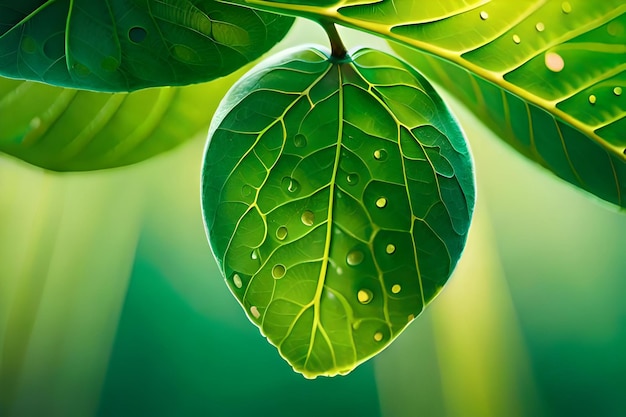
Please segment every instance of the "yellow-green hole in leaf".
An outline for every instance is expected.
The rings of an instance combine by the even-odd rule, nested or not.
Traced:
[[[284,226],[280,226],[276,231],[276,235],[277,239],[282,241],[283,240],[287,237],[288,233],[288,229]]]
[[[371,302],[373,298],[373,295],[371,291],[367,289],[362,289],[358,291],[357,296],[358,301],[362,304],[367,304]]]
[[[397,294],[402,290],[401,285],[397,284],[394,284],[391,289],[392,293]]]
[[[377,342],[379,342],[383,340],[383,336],[382,332],[376,332],[374,335],[374,340]]]
[[[382,209],[382,208],[386,207],[387,203],[387,199],[385,197],[381,197],[377,199],[375,204],[376,204],[377,207]]]
[[[596,96],[592,94],[593,95],[589,95],[588,100],[591,105],[595,105],[597,101],[597,97]]]
[[[377,160],[382,161],[386,159],[387,157],[387,151],[383,149],[379,149],[379,150],[374,151],[374,158]]]
[[[393,244],[388,244],[385,250],[387,254],[391,254],[395,253],[396,249],[395,245]]]
[[[279,279],[285,276],[286,270],[285,266],[281,264],[278,264],[274,266],[272,270],[272,275],[275,279]]]

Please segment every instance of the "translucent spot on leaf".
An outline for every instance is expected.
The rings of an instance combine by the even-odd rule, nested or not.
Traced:
[[[485,11],[481,11],[480,14],[480,18],[483,20],[487,20],[489,18],[489,14]]]
[[[22,39],[20,46],[22,51],[23,51],[27,53],[35,53],[37,49],[37,43],[32,37],[26,36]]]
[[[386,207],[387,203],[387,199],[385,197],[381,197],[375,201],[377,202],[375,203],[378,208],[382,208]]]
[[[240,275],[235,273],[233,276],[233,284],[234,284],[236,288],[242,288],[243,283],[242,282]]]
[[[553,72],[558,72],[562,71],[565,65],[564,61],[561,55],[557,53],[553,52],[545,53],[545,64],[548,69]]]
[[[394,244],[388,244],[385,249],[387,254],[391,254],[395,253],[396,249],[396,248]]]
[[[131,41],[135,43],[140,43],[145,40],[145,39],[147,35],[147,30],[142,27],[137,26],[131,28],[128,33],[128,36]]]
[[[297,192],[300,188],[300,184],[294,179],[290,177],[284,177],[281,183],[281,187],[285,193],[292,194]]]
[[[286,270],[285,266],[281,264],[278,264],[274,266],[272,270],[272,275],[275,279],[279,279],[283,277],[285,275],[286,271]]]
[[[619,96],[621,95],[623,91],[622,87],[618,87],[620,86],[613,88],[613,94],[614,92],[615,96]]]
[[[225,22],[214,21],[211,28],[213,37],[215,41],[221,44],[232,46],[245,46],[250,45],[251,42],[249,34],[244,28]]]
[[[512,38],[514,43],[516,44],[520,44],[521,40],[520,36],[516,34],[514,34]]]
[[[41,119],[42,118],[36,117],[30,120],[29,127],[34,130],[40,127],[42,122]]]
[[[397,284],[394,284],[391,289],[392,293],[397,294],[401,291],[401,285]]]
[[[387,157],[388,156],[387,151],[383,149],[381,149],[374,151],[374,155],[373,153],[375,159],[380,161],[384,161]]]
[[[253,188],[247,184],[242,186],[242,195],[243,197],[247,197],[251,195],[253,191]]]
[[[111,56],[107,56],[109,57],[106,57],[102,60],[100,65],[103,70],[107,71],[112,72],[117,70],[120,64],[118,60]]]
[[[362,251],[358,250],[353,250],[348,253],[346,260],[347,264],[351,266],[356,266],[362,263],[364,259],[364,254]]]
[[[311,226],[313,225],[315,220],[315,216],[313,212],[312,212],[308,210],[302,213],[301,218],[302,223],[307,226]]]
[[[346,179],[349,185],[356,185],[359,181],[359,175],[356,173],[352,173],[347,175]]]
[[[284,226],[280,226],[276,231],[276,235],[277,239],[282,241],[283,240],[287,237],[288,233],[288,229]]]
[[[562,3],[561,7],[562,11],[564,14],[568,14],[572,11],[572,7],[570,3],[566,1]]]
[[[624,26],[619,22],[614,20],[607,25],[607,32],[612,36],[616,37],[620,36],[624,34]]]
[[[380,332],[376,332],[374,335],[374,339],[377,343],[378,342],[382,341],[383,337],[383,334]]]
[[[199,62],[200,58],[198,54],[195,50],[184,45],[174,45],[171,49],[171,53],[173,57],[182,62],[187,63],[192,63]]]
[[[597,97],[596,96],[592,94],[593,95],[589,95],[588,100],[590,104],[595,105],[597,101]]]
[[[358,301],[362,304],[367,304],[371,302],[373,298],[373,295],[371,291],[367,289],[362,289],[358,291],[357,296]]]
[[[300,148],[302,148],[306,146],[307,144],[307,139],[305,135],[299,133],[294,136],[294,143],[295,147]]]
[[[539,22],[535,25],[535,29],[539,32],[543,32],[545,29],[545,25],[543,24],[545,23]]]
[[[72,67],[74,73],[79,76],[83,76],[83,77],[87,76],[91,73],[90,69],[81,63],[80,62],[76,62]]]
[[[250,311],[254,318],[258,319],[260,317],[260,313],[257,307],[256,306],[252,306],[250,309]]]

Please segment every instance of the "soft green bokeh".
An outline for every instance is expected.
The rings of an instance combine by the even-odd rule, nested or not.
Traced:
[[[473,146],[478,180],[478,205],[467,248],[454,276],[437,300],[384,352],[346,377],[309,381],[294,373],[245,318],[218,273],[204,235],[199,204],[200,161],[205,139],[199,138],[172,152],[133,167],[88,174],[50,174],[4,157],[0,158],[0,417],[29,417],[248,416],[481,417],[504,416],[555,417],[601,416],[621,417],[626,406],[623,389],[626,384],[626,306],[622,299],[626,289],[626,219],[612,207],[592,199],[526,161],[497,140],[457,105],[455,109]],[[301,29],[309,35],[322,33],[307,24]],[[371,44],[370,40],[352,36],[353,43]]]

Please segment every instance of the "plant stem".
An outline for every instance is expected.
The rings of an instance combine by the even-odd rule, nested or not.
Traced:
[[[345,46],[342,41],[334,23],[326,20],[323,20],[319,22],[326,32],[329,38],[331,46],[331,56],[336,59],[343,60],[347,55],[347,51]]]

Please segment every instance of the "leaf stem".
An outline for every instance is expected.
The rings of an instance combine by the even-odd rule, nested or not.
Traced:
[[[326,20],[320,20],[319,24],[323,27],[329,38],[331,46],[331,57],[337,60],[344,60],[347,55],[347,51],[345,46],[338,32],[334,23],[330,21]]]

